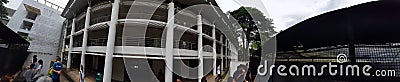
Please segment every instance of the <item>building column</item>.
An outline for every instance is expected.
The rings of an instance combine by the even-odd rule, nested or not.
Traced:
[[[73,48],[73,37],[75,36],[73,36],[75,32],[75,18],[73,18],[72,23],[71,31],[70,36],[69,49],[68,53],[67,68],[70,68],[71,64],[71,55]]]
[[[65,44],[66,40],[65,42],[67,36],[66,33],[67,35],[67,30],[69,23],[68,24],[68,19],[66,19],[65,28],[63,31],[63,39],[62,44],[61,48],[62,46],[61,51],[60,57],[61,55],[60,59],[61,57],[61,62],[65,61],[64,60],[64,57],[65,53],[64,55],[66,45]]]
[[[201,80],[203,77],[203,48],[202,50],[203,46],[203,41],[201,40],[203,40],[202,25],[202,20],[201,15],[197,15],[197,30],[199,34],[198,35],[198,56],[199,60],[198,73],[198,78],[199,76],[198,82],[201,82]]]
[[[174,15],[175,11],[174,4],[172,1],[170,4],[169,2],[168,11],[168,16],[167,21],[168,21],[166,26],[167,30],[166,40],[165,53],[166,51],[165,56],[165,60],[166,64],[165,69],[165,82],[173,82],[173,77],[172,79],[173,75],[173,47],[174,39],[173,41],[174,27],[175,27],[174,24]]]
[[[224,57],[226,57],[225,62],[225,67],[228,67],[229,63],[228,65],[228,61],[230,56],[228,56],[229,52],[229,42],[227,38],[226,38],[225,42],[226,40],[225,44],[226,42],[225,46],[226,45],[225,49],[226,47],[226,54],[225,52],[226,56]]]
[[[215,30],[216,32],[215,25],[212,25],[212,31],[213,45],[213,75],[216,76],[217,74],[217,69],[218,71],[217,66],[217,62],[216,64],[217,59],[216,46],[216,37]]]
[[[120,0],[114,0],[114,3],[112,4],[111,19],[109,23],[109,30],[107,43],[106,52],[105,63],[104,68],[104,72],[103,81],[106,82],[111,82],[112,74],[112,68],[113,56],[115,44],[116,30],[117,22],[119,11],[119,6]]]
[[[82,46],[81,59],[81,64],[79,64],[83,66],[83,70],[84,72],[85,64],[85,56],[87,49],[88,32],[88,29],[90,25],[89,26],[90,22],[90,12],[91,8],[90,6],[87,8],[85,22],[85,26],[83,30],[84,31],[83,36]]]
[[[221,49],[221,57],[220,55],[221,59],[221,70],[225,69],[224,68],[224,61],[223,63],[224,59],[224,49],[223,51],[224,47],[223,49],[224,44],[223,39],[223,34],[220,35]]]

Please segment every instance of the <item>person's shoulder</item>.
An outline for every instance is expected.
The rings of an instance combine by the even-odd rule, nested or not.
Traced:
[[[60,65],[62,63],[56,62],[54,62],[54,65]]]
[[[53,65],[55,65],[59,62],[54,62]]]
[[[233,73],[239,73],[239,71],[237,70]]]
[[[58,63],[58,65],[63,66],[63,64],[62,63]]]

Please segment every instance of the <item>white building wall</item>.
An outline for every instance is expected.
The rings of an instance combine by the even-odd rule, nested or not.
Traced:
[[[38,60],[42,59],[44,63],[41,73],[45,75],[48,71],[50,66],[50,61],[55,59],[59,54],[57,54],[57,53],[59,49],[60,39],[62,31],[62,25],[65,18],[61,17],[60,14],[61,12],[47,6],[41,3],[39,3],[34,0],[23,0],[22,2],[17,9],[7,25],[7,26],[15,32],[21,32],[28,33],[30,38],[32,38],[32,40],[28,42],[30,42],[30,45],[27,51],[31,53],[30,54],[27,59],[24,65],[25,66],[29,65],[31,62],[30,63],[31,58],[34,54],[38,56]],[[37,16],[35,20],[33,20],[25,18],[28,13],[27,9],[25,8],[24,4],[40,9],[40,15]],[[23,23],[23,20],[28,21],[33,23],[32,29],[29,31],[20,28]]]
[[[61,12],[56,10],[41,3],[37,2],[34,0],[23,0],[21,4],[19,6],[14,15],[10,20],[10,22],[6,25],[10,28],[15,32],[23,32],[28,33],[30,38],[32,38],[28,51],[31,52],[39,53],[52,54],[57,54],[59,46],[60,38],[62,31],[62,25],[65,18],[61,17],[60,14]],[[28,12],[25,7],[24,4],[40,9],[40,13],[35,20],[33,20],[25,18],[28,13]],[[34,23],[31,30],[29,31],[20,28],[23,23],[24,20],[27,21]]]

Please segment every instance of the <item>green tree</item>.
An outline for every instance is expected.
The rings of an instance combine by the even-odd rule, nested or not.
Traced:
[[[229,12],[236,20],[240,25],[243,28],[241,28],[246,37],[246,41],[247,41],[246,45],[250,45],[248,46],[249,52],[250,54],[259,53],[261,52],[255,52],[256,50],[261,48],[262,44],[261,39],[268,39],[272,37],[273,35],[277,33],[274,29],[276,27],[274,27],[272,22],[273,20],[269,18],[266,18],[263,13],[259,10],[255,8],[249,7],[243,7],[243,6],[238,9],[231,12]],[[266,30],[266,32],[259,32],[259,28]],[[257,19],[253,19],[254,16],[254,18],[258,17]],[[259,34],[262,33],[264,34]]]
[[[6,7],[3,5],[6,4],[10,1],[6,0],[0,0],[1,1],[0,8],[0,17],[2,18],[6,18],[8,14]]]

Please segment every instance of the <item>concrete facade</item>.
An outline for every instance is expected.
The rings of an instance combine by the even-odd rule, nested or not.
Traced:
[[[44,63],[41,73],[45,75],[49,69],[51,60],[55,60],[56,56],[59,56],[60,44],[62,32],[63,27],[62,29],[61,27],[65,18],[61,16],[60,15],[61,11],[56,8],[53,7],[59,7],[49,2],[45,3],[40,3],[35,0],[23,0],[22,2],[17,9],[8,23],[7,26],[15,32],[26,39],[30,42],[30,45],[28,49],[29,56],[28,57],[24,64],[24,67],[29,65],[30,63],[31,65],[31,60],[33,55],[37,55],[38,56],[38,60],[42,59]],[[33,13],[37,15],[36,16],[36,18],[28,18],[28,15]],[[24,26],[28,26],[29,29],[24,28]],[[35,17],[35,16],[30,15],[29,17]],[[52,7],[46,5],[53,5]],[[32,9],[36,10],[32,12]],[[36,11],[37,9],[39,12]],[[60,9],[62,8],[57,8]],[[30,25],[25,25],[28,24]]]
[[[17,33],[27,33],[29,38],[32,40],[28,40],[31,44],[29,47],[28,51],[34,53],[41,53],[54,55],[58,54],[59,47],[60,37],[62,33],[62,29],[61,27],[65,18],[61,17],[60,14],[61,12],[46,5],[35,1],[33,0],[24,0],[20,5],[7,25],[12,30]],[[29,11],[26,9],[25,5],[28,5],[32,7],[36,8],[40,10],[40,15],[37,15],[36,19],[34,20],[26,18],[27,15]],[[21,28],[24,23],[24,21],[28,22],[33,23],[33,24],[30,30],[26,30],[22,28]]]
[[[214,14],[210,16],[209,12],[217,13],[223,12],[218,9],[211,7],[217,5],[214,0],[206,1],[201,0],[187,1],[167,1],[149,0],[145,1],[139,0],[70,0],[61,16],[68,18],[65,24],[65,33],[64,42],[69,45],[62,46],[70,46],[64,51],[69,54],[63,56],[67,58],[67,68],[77,69],[81,64],[88,73],[99,73],[104,74],[103,81],[107,82],[112,81],[121,82],[125,81],[142,82],[153,82],[157,80],[168,82],[173,82],[180,77],[184,81],[201,81],[205,75],[212,75],[217,65],[220,65],[226,68],[230,66],[228,59],[236,60],[238,58],[229,58],[231,53],[237,56],[236,48],[230,47],[228,36],[232,36],[232,34],[228,34],[223,28],[227,29],[230,24],[226,24],[221,21],[229,20],[221,13],[221,16]],[[199,9],[184,9],[195,5],[202,6],[206,6],[204,14],[200,14]],[[219,19],[218,24],[211,21],[215,21]]]

